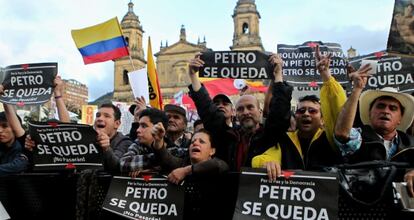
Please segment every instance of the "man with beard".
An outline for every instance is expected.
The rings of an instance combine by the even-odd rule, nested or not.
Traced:
[[[217,105],[212,102],[206,89],[200,82],[196,74],[200,67],[204,66],[204,62],[200,57],[201,54],[197,54],[194,59],[190,60],[189,69],[189,75],[192,83],[189,87],[191,97],[196,105],[198,113],[203,122],[204,126],[211,134],[214,140],[219,141],[216,151],[216,156],[228,163],[230,170],[239,171],[242,166],[246,166],[250,167],[252,157],[262,153],[267,150],[278,135],[284,133],[289,126],[290,110],[290,104],[292,88],[283,82],[282,73],[282,60],[279,56],[274,54],[269,58],[269,62],[274,65],[273,98],[271,103],[269,116],[265,126],[261,125],[261,112],[260,105],[256,97],[252,95],[244,95],[239,98],[235,105],[236,117],[241,126],[230,127],[227,121],[224,111],[219,109]]]
[[[115,174],[119,172],[120,165],[119,161],[123,154],[127,151],[128,147],[132,144],[132,141],[121,133],[117,131],[121,123],[121,112],[117,107],[109,103],[105,103],[107,104],[102,104],[99,108],[95,118],[94,127],[98,134],[97,138],[98,144],[102,147],[104,160],[104,169],[109,172]]]
[[[295,113],[296,127],[297,131],[291,131],[287,132],[279,138],[275,147],[269,148],[266,152],[261,155],[254,157],[252,161],[252,167],[263,167],[267,169],[269,179],[275,180],[277,176],[281,174],[281,169],[318,170],[325,166],[331,166],[341,162],[341,158],[335,147],[332,136],[337,115],[346,99],[345,92],[342,87],[331,75],[329,68],[330,56],[323,56],[319,50],[319,46],[316,47],[316,66],[322,78],[323,84],[321,91],[321,100],[317,97],[313,95],[305,96],[300,99]]]

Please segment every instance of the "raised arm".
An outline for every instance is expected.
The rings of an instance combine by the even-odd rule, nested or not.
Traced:
[[[3,103],[4,110],[8,121],[16,137],[17,138],[18,138],[22,137],[25,133],[25,131],[22,126],[20,121],[19,120],[15,109],[13,105]]]
[[[336,152],[336,148],[333,139],[334,128],[338,115],[342,108],[346,100],[346,96],[345,92],[343,88],[335,79],[331,74],[329,67],[330,62],[331,54],[326,55],[322,55],[318,44],[315,51],[316,67],[320,74],[322,78],[323,84],[321,88],[320,94],[321,110],[323,116],[324,122],[324,127],[327,139],[332,147]]]
[[[368,64],[361,67],[358,71],[350,73],[349,76],[353,83],[353,86],[351,94],[346,101],[342,110],[339,114],[335,125],[335,129],[334,133],[337,140],[343,143],[347,142],[349,139],[349,135],[356,115],[358,102],[359,97],[363,90],[367,82],[369,76],[367,72],[372,69]]]
[[[55,84],[54,92],[55,100],[58,112],[59,120],[62,122],[70,123],[70,118],[69,113],[64,102],[63,96],[64,87],[63,82],[60,76],[56,76],[56,77],[54,80],[54,86]]]
[[[201,84],[196,73],[200,70],[198,69],[204,65],[204,61],[200,59],[201,53],[197,53],[199,54],[196,54],[195,58],[190,60],[189,67],[189,76],[191,81],[192,87],[195,92],[199,91],[201,87]]]

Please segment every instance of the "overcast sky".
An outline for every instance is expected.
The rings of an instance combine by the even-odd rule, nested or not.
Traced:
[[[0,0],[0,67],[14,64],[44,62],[58,62],[60,75],[66,79],[75,79],[89,86],[89,99],[93,100],[104,94],[113,90],[113,65],[112,61],[87,65],[83,64],[82,58],[71,37],[70,30],[82,28],[103,22],[115,16],[121,21],[128,9],[129,0]],[[385,49],[392,16],[394,0],[256,0],[257,8],[261,16],[260,25],[260,33],[263,44],[267,51],[276,51],[277,44],[301,44],[306,41],[315,40],[340,43],[345,51],[351,46],[357,50],[359,54],[365,54]],[[161,41],[167,41],[171,45],[179,40],[179,33],[181,25],[185,25],[188,41],[196,43],[198,38],[206,37],[207,46],[214,50],[228,50],[232,44],[233,30],[233,21],[231,16],[238,0],[133,0],[135,13],[137,14],[145,32],[143,41],[146,54],[147,38],[151,35],[153,52],[158,53]]]

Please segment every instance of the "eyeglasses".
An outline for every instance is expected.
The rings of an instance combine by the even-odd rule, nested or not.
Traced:
[[[311,107],[304,107],[297,109],[295,113],[298,114],[304,114],[307,110],[308,112],[308,113],[313,115],[314,114],[320,113],[319,112],[319,110]]]

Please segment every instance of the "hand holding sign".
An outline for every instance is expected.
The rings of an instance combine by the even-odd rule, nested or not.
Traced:
[[[407,182],[407,189],[411,197],[414,197],[414,170],[412,170],[408,172],[404,175],[404,181]]]
[[[190,60],[189,67],[189,74],[192,75],[199,71],[200,70],[198,69],[204,65],[204,61],[200,59],[201,55],[201,53],[197,53],[195,56],[195,58]]]
[[[273,73],[274,77],[274,82],[282,82],[283,80],[282,74],[282,70],[283,60],[282,60],[280,55],[278,54],[272,54],[269,59],[269,61],[274,67]]]
[[[280,164],[276,162],[272,161],[264,163],[264,167],[266,168],[269,180],[272,181],[276,181],[276,178],[282,174],[282,172]]]
[[[151,132],[152,132],[152,136],[154,137],[154,142],[153,147],[156,149],[162,149],[160,148],[164,147],[164,137],[166,132],[164,127],[163,126],[161,122],[158,122],[158,123],[154,125]]]
[[[195,73],[199,71],[201,67],[203,67],[205,63],[204,62],[200,57],[201,57],[201,53],[197,53],[195,56],[195,58],[190,60],[189,67],[189,75],[191,82],[193,91],[197,91],[201,88],[201,84],[199,80],[197,75]]]
[[[31,152],[33,151],[33,150],[36,146],[34,141],[32,140],[30,135],[26,135],[25,142],[25,149]]]

